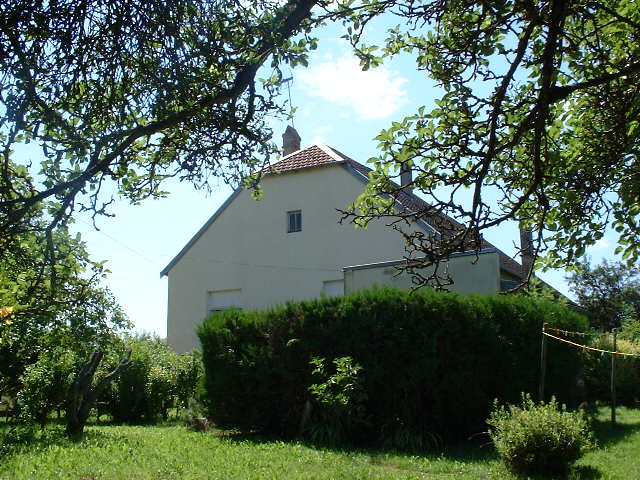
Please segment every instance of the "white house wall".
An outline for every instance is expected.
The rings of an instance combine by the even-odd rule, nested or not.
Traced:
[[[476,258],[475,254],[454,256],[447,262],[443,262],[440,266],[440,272],[447,272],[454,281],[454,284],[447,287],[449,290],[464,294],[493,294],[500,291],[500,277],[498,253],[494,251],[481,253]],[[411,275],[400,271],[393,265],[375,265],[346,268],[344,272],[345,286],[345,293],[351,293],[374,286],[390,286],[403,289],[409,289],[413,287]],[[433,266],[421,272],[425,276],[433,273]]]
[[[244,309],[262,309],[287,301],[320,297],[325,282],[343,279],[344,266],[396,260],[404,254],[402,235],[380,222],[371,224],[366,230],[356,229],[350,224],[339,225],[337,208],[346,208],[363,189],[364,185],[340,164],[270,176],[263,179],[264,196],[258,201],[252,199],[249,192],[241,191],[200,237],[169,270],[169,288],[167,333],[169,343],[178,353],[199,347],[195,330],[207,313],[207,304],[212,292],[238,290]],[[302,210],[302,232],[287,233],[287,211]]]

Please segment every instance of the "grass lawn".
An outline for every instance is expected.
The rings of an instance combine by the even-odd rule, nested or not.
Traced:
[[[89,426],[83,441],[73,442],[65,439],[61,427],[50,427],[35,438],[0,457],[0,480],[42,479],[111,480],[164,479],[442,479],[514,478],[506,472],[489,445],[474,444],[452,448],[436,454],[411,455],[380,451],[319,449],[300,443],[228,436],[219,431],[193,432],[174,423],[160,426]],[[619,426],[612,428],[608,423],[609,410],[602,408],[594,426],[600,447],[580,460],[567,478],[571,480],[612,479],[629,480],[640,479],[640,410],[618,409]]]

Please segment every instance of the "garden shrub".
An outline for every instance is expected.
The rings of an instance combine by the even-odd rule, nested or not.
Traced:
[[[611,355],[587,350],[584,354],[584,379],[587,396],[590,401],[604,401],[609,402],[611,398]],[[626,358],[617,355],[616,362],[616,398],[618,403],[624,405],[632,407],[637,406],[640,399],[640,358],[630,356]],[[636,341],[619,338],[617,342],[617,351],[640,355],[640,344]],[[591,345],[599,349],[612,350],[612,337],[610,333],[604,333],[597,336],[591,341]]]
[[[624,323],[617,338],[627,340],[632,342],[636,342],[640,341],[640,320],[636,319],[632,319]]]
[[[387,288],[360,292],[347,296],[292,303],[262,312],[225,311],[207,318],[199,329],[205,373],[205,402],[211,419],[219,426],[289,435],[297,434],[306,403],[314,398],[308,387],[318,383],[309,362],[315,357],[323,358],[328,366],[337,358],[348,357],[362,368],[363,403],[367,420],[366,434],[357,436],[381,443],[397,440],[399,444],[428,445],[440,440],[450,442],[484,430],[494,397],[506,402],[517,402],[521,392],[537,392],[541,330],[543,321],[567,330],[584,330],[587,321],[579,315],[551,302],[516,296],[463,296],[424,289],[413,293]],[[577,380],[581,365],[581,352],[549,341],[546,391],[569,403],[577,403]]]
[[[203,374],[202,357],[200,351],[194,351],[181,354],[177,356],[175,367],[175,394],[177,406],[188,409],[190,400],[196,398]]]
[[[146,336],[125,339],[119,351],[111,355],[108,369],[112,368],[123,355],[127,349],[131,349],[131,364],[121,372],[108,391],[104,400],[109,404],[109,410],[116,422],[133,423],[153,423],[162,418],[167,419],[168,409],[172,406],[176,381],[175,381],[177,354],[171,350],[163,340]]]
[[[361,366],[354,363],[351,357],[343,357],[334,359],[334,373],[329,372],[324,359],[313,357],[310,362],[312,369],[311,373],[320,383],[311,384],[308,389],[313,399],[313,411],[312,422],[309,428],[312,440],[319,443],[334,444],[342,443],[347,440],[357,438],[359,430],[367,425],[365,402],[368,396],[364,390]]]
[[[497,400],[487,423],[490,427],[490,435],[497,451],[508,470],[520,474],[534,474],[553,475],[565,473],[571,464],[581,456],[585,450],[593,445],[592,435],[582,412],[569,412],[564,405],[560,408],[554,397],[549,403],[535,403],[529,395],[522,395],[522,407],[498,405]]]
[[[20,416],[28,420],[37,422],[44,428],[51,411],[63,409],[66,399],[67,390],[73,379],[77,363],[76,355],[64,348],[54,348],[44,352],[35,363],[28,365],[22,378],[22,389],[18,396],[18,401],[20,405]]]

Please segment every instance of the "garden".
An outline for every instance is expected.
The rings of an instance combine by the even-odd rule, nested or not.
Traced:
[[[262,312],[226,311],[207,318],[198,331],[203,351],[177,355],[161,340],[147,336],[114,336],[106,353],[94,370],[89,391],[98,391],[82,433],[69,431],[69,394],[87,365],[86,359],[60,347],[47,350],[20,376],[21,387],[0,427],[0,479],[42,478],[108,479],[131,478],[442,478],[632,478],[640,467],[633,459],[640,444],[640,412],[634,408],[640,396],[638,325],[629,321],[618,333],[617,354],[617,422],[610,422],[610,334],[593,329],[585,317],[558,302],[524,296],[465,296],[428,290],[411,293],[390,289],[375,289],[344,297],[292,303]],[[554,326],[544,331],[569,342],[548,340],[544,402],[538,401],[542,324]],[[119,370],[106,384],[103,380]]]

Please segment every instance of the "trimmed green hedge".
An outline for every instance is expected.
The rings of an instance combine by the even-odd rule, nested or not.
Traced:
[[[543,321],[567,330],[583,330],[588,324],[582,317],[560,305],[518,296],[464,296],[427,290],[411,293],[393,289],[375,289],[343,297],[293,303],[263,312],[227,311],[207,318],[198,331],[202,346],[206,395],[210,418],[219,426],[289,435],[298,433],[305,404],[311,397],[308,387],[314,383],[309,362],[314,357],[325,359],[328,364],[337,358],[350,357],[358,364],[367,400],[365,406],[368,424],[351,433],[348,440],[369,442],[423,435],[453,441],[487,429],[484,424],[495,398],[503,402],[517,402],[522,392],[537,392],[541,328]],[[569,404],[576,401],[576,381],[580,368],[580,352],[550,342],[546,392]]]

